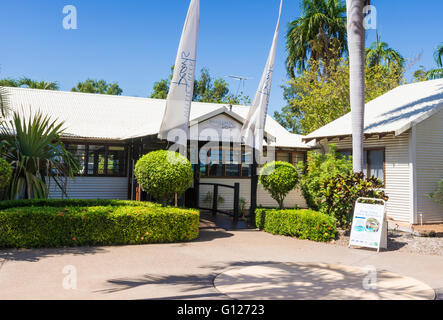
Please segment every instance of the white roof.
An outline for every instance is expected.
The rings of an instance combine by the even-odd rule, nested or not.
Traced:
[[[373,100],[366,104],[365,109],[365,117],[364,134],[392,133],[399,136],[413,126],[428,118],[443,108],[443,79],[436,80],[414,83],[400,86]],[[326,125],[303,138],[304,141],[332,137],[348,136],[352,134],[352,127],[351,114],[349,113],[344,116]]]
[[[3,87],[4,91],[11,106],[15,110],[27,116],[32,112],[40,111],[60,121],[64,121],[67,135],[84,138],[121,140],[158,134],[164,112],[166,101],[164,100],[135,97],[119,96],[57,91]],[[233,116],[238,120],[246,118],[250,107],[234,105],[231,112],[229,106],[221,104],[200,103],[194,102],[191,108],[191,121],[205,117],[205,115],[222,111]],[[273,145],[281,147],[309,148],[307,144],[302,141],[303,136],[290,133],[268,115],[266,127],[266,132],[277,139]]]

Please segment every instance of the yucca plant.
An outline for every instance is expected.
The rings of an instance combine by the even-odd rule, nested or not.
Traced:
[[[64,123],[53,120],[48,116],[44,116],[41,112],[31,115],[26,119],[16,112],[14,112],[10,121],[6,122],[1,126],[0,137],[5,151],[3,156],[11,165],[13,169],[13,174],[5,195],[7,199],[16,199],[20,198],[35,199],[48,198],[48,188],[47,183],[53,180],[65,195],[64,181],[69,177],[73,177],[79,167],[78,163],[60,140],[60,136],[64,130],[62,127]]]

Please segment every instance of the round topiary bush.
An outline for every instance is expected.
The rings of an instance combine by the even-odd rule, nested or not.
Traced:
[[[297,185],[299,180],[298,173],[296,169],[292,164],[285,162],[279,161],[268,163],[260,170],[259,182],[263,187],[263,188],[269,192],[272,198],[278,202],[280,208],[283,208],[283,202],[288,193],[294,189]]]
[[[186,191],[192,184],[193,180],[193,173],[192,166],[188,159],[175,152],[162,150],[152,152],[139,159],[135,167],[135,176],[143,191],[148,193],[163,204],[169,204],[173,199],[175,194],[179,195]]]
[[[4,159],[0,158],[0,189],[1,189],[7,186],[12,175],[12,169],[8,162],[7,163]]]

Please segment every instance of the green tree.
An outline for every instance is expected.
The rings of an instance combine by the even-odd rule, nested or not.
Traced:
[[[23,79],[19,80],[20,87],[25,87],[34,89],[49,90],[59,90],[59,87],[57,82],[39,81],[32,80],[28,78],[21,78]]]
[[[312,60],[317,61],[321,60],[327,65],[333,61],[338,61],[338,58],[347,52],[346,34],[346,6],[342,0],[302,0],[302,16],[290,23],[286,38],[286,44],[288,56],[286,62],[287,71],[291,78],[295,77],[296,72],[302,72],[306,70]],[[327,74],[327,68],[323,74]]]
[[[439,181],[437,191],[428,195],[428,197],[434,200],[434,201],[442,206],[443,206],[443,179]]]
[[[135,166],[134,174],[142,190],[148,193],[163,204],[167,205],[172,201],[175,194],[179,195],[186,191],[192,184],[193,180],[193,173],[192,166],[188,159],[177,153],[164,150],[160,150],[149,153],[138,160]]]
[[[119,86],[118,83],[108,83],[104,80],[98,80],[88,79],[83,82],[78,82],[77,86],[72,88],[71,91],[73,92],[92,93],[96,94],[117,95],[121,95],[123,91]]]
[[[22,118],[18,113],[14,113],[10,122],[0,127],[0,135],[5,150],[4,155],[5,159],[12,165],[13,172],[10,184],[6,190],[6,197],[12,200],[24,197],[28,199],[39,199],[48,197],[48,182],[54,181],[64,194],[66,194],[64,186],[67,177],[73,177],[74,173],[78,170],[78,163],[74,158],[72,154],[66,150],[64,144],[60,141],[60,136],[63,132],[62,125],[64,124],[43,115],[40,112],[31,116],[27,119]],[[10,132],[15,132],[14,136]]]
[[[10,165],[7,161],[0,157],[0,191],[5,187],[7,186],[12,175],[12,169]]]
[[[0,79],[0,86],[5,87],[20,87],[20,81],[15,79],[10,78],[6,78],[4,79]]]
[[[377,32],[376,41],[371,44],[370,47],[365,49],[366,61],[366,65],[369,67],[380,65],[384,65],[389,67],[393,66],[393,64],[397,65],[398,69],[402,70],[404,65],[404,59],[401,54],[397,51],[389,47],[389,45],[385,42],[380,41],[380,38]]]
[[[299,163],[297,169],[298,167],[299,172],[303,172],[300,180],[300,184],[303,195],[306,200],[309,207],[314,210],[319,210],[321,207],[321,189],[325,182],[330,179],[338,176],[341,174],[347,174],[352,172],[352,162],[353,161],[337,152],[336,144],[331,144],[329,147],[329,152],[325,154],[315,151],[308,151],[308,161],[305,163]]]
[[[264,165],[260,172],[259,178],[259,182],[263,187],[264,189],[268,191],[273,199],[277,201],[280,209],[283,209],[283,204],[284,200],[289,192],[296,188],[299,180],[298,173],[295,167],[291,164],[286,162],[280,161],[273,161],[275,162],[268,163]]]
[[[221,77],[213,79],[207,68],[203,68],[200,73],[200,77],[195,80],[194,87],[193,101],[200,102],[215,103],[238,104],[250,104],[250,99],[242,93],[235,95],[230,92],[228,84]],[[163,79],[154,83],[153,91],[150,97],[157,99],[166,99],[168,94],[172,77],[173,68],[171,68],[171,74],[169,79]]]
[[[422,65],[414,74],[414,80],[417,81],[424,81],[443,78],[443,43],[441,43],[436,49],[434,53],[434,59],[437,66],[437,68],[429,70],[427,71]]]
[[[323,77],[319,76],[317,70],[319,62],[313,62],[311,68],[307,70],[300,76],[290,80],[284,87],[284,94],[288,104],[281,112],[275,112],[274,117],[280,124],[293,133],[308,134],[338,118],[350,112],[350,86],[349,63],[346,59],[341,58],[337,66],[331,65],[325,68],[329,69],[329,77]],[[390,67],[382,65],[377,65],[373,67],[366,67],[365,76],[365,101],[367,102],[372,100],[403,83],[403,73],[396,64]]]
[[[20,87],[36,89],[47,90],[59,90],[59,87],[57,82],[42,81],[38,81],[30,79],[25,77],[26,78],[16,79],[8,78],[0,80],[0,86],[7,87]]]

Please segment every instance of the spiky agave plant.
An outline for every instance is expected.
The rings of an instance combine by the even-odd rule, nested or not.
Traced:
[[[6,147],[4,158],[12,165],[13,173],[10,184],[6,191],[6,198],[11,199],[25,198],[29,199],[38,198],[48,198],[48,191],[47,182],[53,180],[64,193],[63,180],[69,177],[73,177],[79,167],[78,163],[70,152],[67,151],[63,143],[61,142],[60,137],[64,130],[62,127],[64,123],[53,120],[48,116],[44,116],[41,112],[31,115],[27,119],[16,112],[14,112],[10,121],[3,124],[0,130],[1,139]]]

